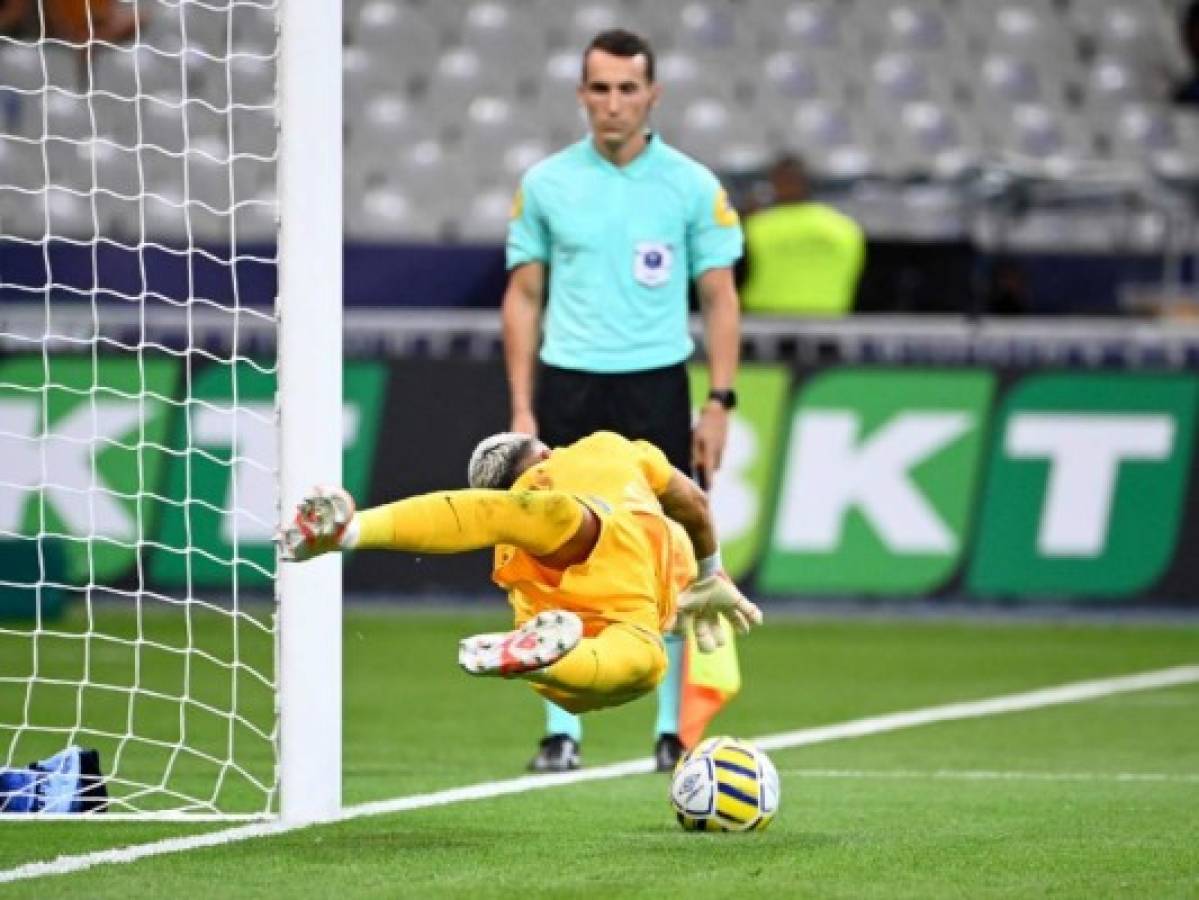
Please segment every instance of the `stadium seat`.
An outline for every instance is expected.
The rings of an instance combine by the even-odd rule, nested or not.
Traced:
[[[181,70],[180,60],[160,53],[147,46],[126,47],[107,47],[93,56],[92,68],[94,88],[125,97],[163,93],[182,96],[186,93],[201,93],[196,68]]]
[[[395,148],[409,144],[428,133],[428,124],[422,120],[411,102],[396,90],[385,90],[362,98],[359,113],[349,122],[349,138],[356,151],[364,155],[390,156],[395,153]]]
[[[538,138],[525,138],[511,144],[503,150],[501,158],[501,172],[509,181],[514,189],[520,178],[531,167],[554,152],[553,146],[545,140]]]
[[[274,111],[269,108],[235,108],[227,114],[225,126],[219,128],[219,134],[227,137],[232,150],[235,154],[252,154],[257,157],[272,158],[277,157],[279,137],[275,121]],[[196,112],[203,112],[203,108],[197,108]]]
[[[409,74],[428,73],[433,67],[442,47],[442,34],[427,18],[416,10],[392,0],[369,0],[357,9],[348,25],[352,44],[361,47],[373,55],[387,56],[400,63]],[[450,4],[435,4],[443,7]]]
[[[274,53],[277,47],[276,8],[274,4],[260,3],[234,2],[229,4],[228,11],[234,46],[246,49],[253,48],[261,52]],[[208,3],[210,7],[218,4]]]
[[[461,44],[476,53],[488,68],[507,68],[522,78],[538,74],[546,50],[545,33],[526,7],[489,0],[484,0],[467,7],[460,26],[459,37]]]
[[[880,162],[861,124],[855,120],[845,106],[821,100],[799,104],[792,109],[787,126],[782,133],[784,146],[803,155],[808,161],[814,173],[819,176],[831,178],[848,178],[859,177],[877,172]]]
[[[1085,0],[1073,4],[1068,19],[1082,39],[1088,42],[1096,53],[1123,58],[1131,62],[1156,63],[1170,69],[1183,62],[1177,38],[1178,25],[1175,16],[1167,13],[1159,3],[1127,0]]]
[[[708,60],[725,59],[734,61],[756,51],[757,41],[753,26],[739,15],[739,10],[728,0],[697,0],[674,6],[670,4],[659,4],[673,11],[664,28],[670,35],[673,49],[695,55]]]
[[[214,213],[204,209],[194,198],[190,200],[185,196],[179,179],[165,179],[148,184],[144,204],[144,215],[146,240],[172,245],[181,245],[189,241],[200,243],[221,241],[227,237],[228,216]]]
[[[704,96],[718,96],[731,101],[735,93],[736,83],[725,71],[708,66],[692,54],[681,52],[667,52],[657,58],[657,79],[663,89],[663,103],[684,103],[693,98]]]
[[[1024,104],[1013,107],[1006,122],[993,120],[991,124],[995,129],[990,136],[990,143],[1009,155],[1032,162],[1049,164],[1057,173],[1065,175],[1075,170],[1079,164],[1097,159],[1093,134],[1082,120],[1061,110],[1038,104]]]
[[[999,0],[981,4],[969,4],[962,7],[963,21],[973,52],[1000,51],[1023,57],[1044,60],[1076,60],[1078,50],[1071,31],[1066,28],[1056,8],[1047,0]]]
[[[881,52],[898,52],[922,54],[944,54],[963,47],[963,35],[952,24],[941,4],[927,0],[886,0],[880,4],[873,3],[857,7],[852,20],[854,27],[862,32],[866,46]]]
[[[922,101],[951,102],[954,84],[951,74],[930,64],[922,57],[905,53],[885,53],[874,60],[870,67],[867,89],[868,100],[874,108],[885,109],[901,104]]]
[[[764,45],[799,52],[842,52],[850,46],[850,30],[845,27],[844,5],[830,0],[798,0],[776,6],[768,3],[754,5],[750,14],[755,16],[758,29]]]
[[[230,7],[219,4],[191,2],[179,4],[177,9],[161,5],[155,9],[153,19],[169,19],[172,28],[178,28],[181,34],[186,27],[187,41],[214,56],[221,57],[227,54],[231,40],[231,25],[236,24],[240,32],[242,27],[240,18],[230,21]]]
[[[523,138],[531,136],[532,116],[520,116],[515,102],[507,97],[482,94],[472,99],[466,108],[461,125],[461,141],[466,152],[477,155],[481,152],[495,159],[497,148],[510,145]]]
[[[0,184],[11,187],[34,188],[43,186],[45,182],[43,155],[43,147],[38,140],[21,136],[0,135],[0,170],[3,174]]]
[[[343,94],[348,126],[353,126],[353,117],[357,116],[367,97],[377,92],[404,88],[412,74],[405,68],[398,69],[384,64],[382,55],[373,53],[362,46],[346,44],[343,48],[342,62]]]
[[[228,165],[229,150],[224,141],[215,135],[207,135],[192,138],[183,161],[187,172],[186,190],[190,199],[200,201],[218,211],[229,211],[231,203],[230,171]]]
[[[45,86],[45,79],[42,67],[42,57],[37,45],[25,43],[12,42],[4,44],[0,57],[0,84],[6,89],[18,92],[24,92],[40,90]]]
[[[184,46],[184,23],[182,10],[192,4],[164,5],[161,10],[156,9],[155,14],[141,17],[136,34],[136,42],[141,45],[150,48],[164,55],[174,55],[179,53]],[[195,38],[188,32],[187,41],[192,42]]]
[[[472,186],[463,176],[464,167],[461,157],[451,148],[439,140],[429,138],[399,149],[393,159],[383,171],[398,184],[403,185],[406,193],[419,203],[433,202],[437,205],[455,205],[461,197],[470,191]]]
[[[985,113],[989,108],[1001,108],[1016,104],[1037,103],[1061,107],[1066,105],[1067,75],[1039,60],[997,51],[983,56],[977,66],[967,70],[967,80],[973,92],[976,106]]]
[[[636,16],[630,14],[630,10],[614,0],[606,2],[588,2],[576,5],[551,1],[542,5],[539,12],[550,15],[546,22],[556,25],[550,38],[564,48],[582,50],[597,32],[616,27],[623,27],[637,30],[645,21],[638,22]],[[555,16],[550,7],[556,7],[561,11],[562,21],[555,22]],[[652,41],[654,35],[648,35]]]
[[[232,217],[231,226],[237,241],[253,241],[272,242],[277,238],[277,199],[273,185],[264,185],[251,194],[239,195]]]
[[[470,201],[464,212],[456,220],[454,230],[458,238],[465,241],[491,243],[504,242],[512,207],[512,191],[504,187],[490,187],[477,192]]]
[[[542,76],[537,85],[534,101],[535,117],[541,123],[546,134],[553,137],[554,143],[563,144],[577,139],[586,131],[586,119],[580,106],[576,94],[581,72],[581,50],[570,49],[552,52],[545,62]]]
[[[752,132],[749,122],[739,115],[736,107],[718,97],[700,97],[690,101],[682,108],[682,113],[665,132],[667,139],[695,158],[712,167],[718,166],[722,155],[722,149],[742,135]]]
[[[424,98],[426,107],[440,124],[456,121],[474,98],[484,93],[511,95],[515,93],[514,74],[499,67],[488,68],[478,54],[466,47],[456,47],[448,50],[440,56],[431,75]]]
[[[785,50],[769,54],[761,63],[759,73],[755,79],[757,101],[766,117],[774,118],[770,110],[776,109],[780,103],[822,99],[834,102],[847,100],[848,80],[844,70],[826,57],[795,51]]]
[[[227,100],[216,105],[233,104],[259,106],[272,106],[276,99],[276,66],[274,60],[257,53],[238,48],[228,59],[228,75]]]
[[[1104,54],[1096,57],[1086,70],[1083,78],[1084,102],[1091,108],[1108,108],[1132,101],[1148,102],[1167,96],[1168,85],[1158,72],[1151,71],[1122,57]]]
[[[899,110],[898,128],[894,129],[894,150],[897,175],[953,179],[982,159],[983,143],[980,132],[954,107],[923,102],[907,104]]]
[[[67,47],[51,44],[38,45],[31,43],[3,41],[0,45],[0,84],[5,88],[23,92],[43,90],[47,85],[54,85],[63,90],[82,92],[87,85],[80,79],[76,53]]]
[[[85,194],[52,186],[49,190],[23,195],[17,203],[9,203],[4,233],[35,239],[45,236],[83,240],[93,237],[97,230],[90,200]]]
[[[42,124],[47,135],[67,140],[81,140],[92,136],[100,124],[93,121],[93,109],[88,96],[84,94],[65,93],[57,90],[49,90],[43,96],[44,110],[38,110],[35,103],[33,113],[42,117]]]
[[[371,240],[433,239],[439,235],[440,224],[422,211],[418,202],[409,196],[391,179],[379,179],[359,187],[348,194],[346,206],[346,230],[351,238]]]
[[[1116,134],[1122,139],[1144,149],[1160,149],[1174,144],[1177,138],[1173,122],[1166,108],[1134,103],[1125,105],[1119,112],[1116,118]]]
[[[41,149],[44,160],[47,184],[84,192],[90,191],[93,183],[91,170],[80,165],[79,151],[80,143],[51,138],[41,143]]]
[[[145,230],[145,239],[147,243],[177,244],[187,239],[187,214],[181,190],[169,185],[147,185],[141,216]]]
[[[134,133],[131,137],[133,142],[171,153],[181,153],[185,146],[186,136],[183,119],[184,111],[182,100],[176,95],[143,96],[138,103],[138,117]]]

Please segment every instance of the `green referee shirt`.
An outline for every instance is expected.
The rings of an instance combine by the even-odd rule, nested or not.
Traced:
[[[651,135],[646,148],[626,166],[615,166],[597,151],[590,136],[538,163],[526,173],[514,202],[507,243],[507,268],[540,261],[549,267],[549,299],[540,358],[547,364],[582,371],[608,373],[641,371],[676,364],[688,358],[694,349],[687,325],[688,282],[709,269],[732,266],[742,253],[742,235],[738,219],[717,179],[708,169]]]

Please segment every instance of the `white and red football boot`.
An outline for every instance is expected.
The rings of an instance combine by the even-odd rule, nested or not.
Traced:
[[[578,616],[568,611],[546,611],[539,614],[515,630],[502,633],[479,634],[463,639],[459,645],[459,666],[468,673],[479,676],[511,677],[542,669],[551,665],[573,650],[582,637],[582,622]]]

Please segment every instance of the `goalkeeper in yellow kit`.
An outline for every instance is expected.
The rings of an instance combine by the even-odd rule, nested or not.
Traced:
[[[282,558],[298,562],[339,549],[386,549],[425,553],[454,553],[495,546],[494,581],[507,591],[516,616],[514,631],[477,635],[459,642],[459,665],[471,675],[522,677],[542,696],[575,713],[623,704],[654,689],[665,673],[667,661],[661,638],[663,630],[676,626],[693,632],[700,650],[711,651],[723,640],[718,618],[723,615],[742,633],[761,621],[761,613],[723,574],[706,495],[653,445],[600,431],[569,446],[552,450],[531,436],[504,432],[483,440],[471,456],[468,473],[471,489],[424,494],[360,512],[342,489],[318,488],[299,504],[294,520],[280,531]]]

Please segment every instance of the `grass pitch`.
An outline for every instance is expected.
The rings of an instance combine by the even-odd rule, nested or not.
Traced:
[[[345,822],[219,847],[0,886],[0,896],[130,897],[139,895],[286,896],[656,897],[1195,897],[1199,893],[1199,688],[1191,685],[772,752],[784,784],[780,815],[767,833],[741,836],[685,834],[672,822],[663,775],[641,775]],[[746,687],[711,731],[747,737],[1199,661],[1199,628],[974,622],[808,620],[776,618],[741,644]],[[350,610],[345,624],[345,803],[354,804],[520,775],[541,730],[541,706],[521,684],[469,679],[455,667],[455,641],[464,634],[503,627],[505,616]],[[20,822],[0,824],[0,870],[58,856],[219,829],[221,825]],[[652,700],[585,718],[584,764],[591,766],[648,754],[652,741]],[[227,628],[216,619],[196,624],[192,640],[207,640],[217,659]],[[13,694],[0,694],[0,722],[14,722]],[[156,705],[144,725],[168,733],[179,715],[156,722]],[[174,679],[170,654],[162,654],[162,670],[142,677]],[[208,683],[214,704],[227,688]],[[249,769],[259,764],[248,741]],[[219,683],[219,666],[205,678]]]

